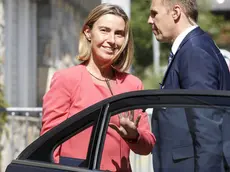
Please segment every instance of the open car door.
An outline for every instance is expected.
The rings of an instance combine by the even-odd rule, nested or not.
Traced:
[[[72,172],[79,172],[102,171],[100,168],[101,159],[109,123],[111,117],[120,113],[135,110],[140,110],[144,112],[147,110],[154,111],[160,111],[171,108],[178,114],[183,113],[189,113],[198,109],[205,113],[215,110],[217,113],[230,115],[230,92],[226,91],[206,90],[199,91],[191,90],[143,90],[141,91],[135,91],[122,94],[109,98],[87,108],[68,119],[49,131],[40,137],[31,144],[19,155],[17,159],[12,161],[8,166],[6,172],[63,172],[67,171]],[[53,153],[55,149],[69,139],[88,129],[88,128],[92,128],[88,145],[88,149],[85,159],[75,159],[72,161],[66,161],[66,163],[54,163],[53,158]],[[150,112],[150,119],[152,114]]]

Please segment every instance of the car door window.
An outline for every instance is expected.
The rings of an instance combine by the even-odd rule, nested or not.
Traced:
[[[100,113],[100,109],[96,111],[92,112],[92,114],[87,116],[89,116],[88,122],[86,118],[86,121],[87,125],[80,130],[72,134],[73,135],[60,144],[58,146],[53,153],[53,161],[62,165],[65,165],[77,167],[83,167],[87,168],[88,163],[86,162],[89,146],[92,141],[92,133],[96,124],[96,122]],[[80,123],[76,123],[77,126]],[[90,120],[90,116],[92,117]]]
[[[76,166],[85,166],[84,164],[86,159],[91,136],[92,132],[93,126],[90,126],[82,131],[74,135],[74,136],[67,140],[63,143],[57,148],[59,152],[58,153],[60,156],[59,163],[63,165]],[[57,150],[55,150],[54,154],[55,154]]]
[[[150,131],[149,118],[147,113],[142,111],[144,110],[142,109],[134,109],[130,108],[130,111],[128,107],[127,108],[127,109],[118,113],[116,112],[110,112],[111,117],[110,118],[109,125],[107,129],[106,134],[105,140],[102,153],[102,157],[101,161],[100,170],[121,171],[126,171],[130,168],[129,159],[129,153],[130,153],[127,142],[124,140],[112,126],[115,126],[120,127],[120,120],[127,118],[135,122],[140,114],[141,118],[139,124],[139,128],[144,128]]]
[[[161,128],[161,131],[155,131],[160,129],[158,127],[154,126],[154,131],[150,131],[155,135],[160,134],[157,136],[169,141],[167,144],[160,145],[164,147],[173,146],[173,152],[164,152],[169,155],[172,159],[179,160],[183,158],[189,158],[194,156],[194,149],[192,143],[193,142],[189,142],[182,137],[184,133],[188,133],[194,134],[192,130],[189,129],[189,125],[201,125],[202,128],[202,124],[195,120],[196,124],[194,124],[194,120],[188,118],[197,114],[201,117],[208,117],[212,116],[217,121],[221,121],[223,116],[230,118],[230,111],[229,107],[208,106],[202,107],[178,105],[172,106],[155,106],[146,109],[144,105],[142,110],[140,105],[136,110],[131,105],[129,109],[129,107],[124,105],[124,111],[117,112],[118,110],[115,112],[110,112],[111,117],[109,122],[119,126],[119,115],[126,115],[130,114],[130,111],[134,111],[134,122],[137,118],[137,116],[141,114],[142,120],[139,124],[140,129],[144,123],[148,123],[149,130],[152,130],[152,125],[156,125],[155,121],[160,120],[164,125],[172,128],[172,132],[178,133],[178,137],[171,138],[171,132],[165,133],[163,128]],[[131,166],[132,171],[146,171],[153,172],[152,164],[154,156],[150,152],[147,156],[142,154],[137,153],[131,148],[130,153],[128,150],[129,145],[119,135],[116,131],[109,126],[107,129],[106,134],[105,143],[104,143],[100,169],[101,170],[121,171],[130,167]],[[202,131],[207,132],[206,135],[207,137],[210,131],[205,130],[204,126]],[[168,122],[169,117],[171,122],[169,124]],[[223,125],[221,126],[215,126],[218,127],[226,127]],[[184,151],[187,154],[183,154]],[[156,144],[155,146],[160,146]]]

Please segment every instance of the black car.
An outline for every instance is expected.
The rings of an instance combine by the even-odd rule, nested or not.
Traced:
[[[63,172],[67,171],[72,172],[81,172],[100,171],[100,164],[106,133],[111,116],[123,112],[138,109],[142,109],[144,112],[146,109],[163,110],[167,108],[177,108],[185,109],[189,108],[214,109],[221,113],[224,112],[225,114],[230,112],[230,92],[226,91],[220,91],[208,90],[204,91],[186,90],[143,90],[141,91],[137,91],[121,94],[107,99],[95,104],[71,117],[40,137],[31,144],[14,160],[8,165],[6,172]],[[57,164],[53,162],[53,152],[55,148],[73,136],[75,136],[89,127],[93,127],[90,140],[88,147],[88,152],[85,159],[80,161],[79,165],[75,166],[72,164]]]

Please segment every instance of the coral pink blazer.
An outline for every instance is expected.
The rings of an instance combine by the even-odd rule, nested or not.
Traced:
[[[56,72],[53,77],[51,82],[50,89],[43,97],[43,107],[42,126],[41,135],[73,115],[95,103],[111,96],[109,89],[100,85],[95,84],[92,79],[85,66],[83,65],[78,65],[73,67]],[[129,153],[131,148],[136,154],[146,155],[150,153],[155,143],[155,138],[150,129],[147,115],[143,113],[138,127],[139,137],[137,143],[128,143],[121,138],[114,130],[109,127],[107,133],[104,146],[101,163],[100,170],[123,171],[130,172],[131,170],[129,159]],[[54,158],[55,162],[59,162],[59,156],[85,159],[87,153],[91,131],[91,128],[86,130],[69,139],[56,149],[54,153]],[[143,88],[142,82],[136,77],[130,74],[117,72],[116,77],[116,86],[112,86],[113,93],[118,94],[130,91],[139,90]],[[119,119],[117,115],[111,117],[110,122],[114,123],[119,126]]]

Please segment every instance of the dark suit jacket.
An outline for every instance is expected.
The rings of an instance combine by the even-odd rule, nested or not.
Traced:
[[[219,171],[223,162],[221,156],[223,144],[222,143],[222,134],[221,130],[223,118],[223,114],[216,115],[217,117],[213,118],[213,112],[195,110],[179,108],[165,108],[167,109],[154,110],[152,120],[152,129],[158,142],[153,150],[153,160],[154,172],[180,172],[178,171],[194,172],[194,170],[203,172],[208,171]],[[225,61],[219,50],[207,33],[206,33],[198,27],[192,31],[187,35],[179,46],[178,50],[168,68],[163,79],[162,85],[162,89],[193,89],[200,90],[205,89],[226,90],[230,90],[230,75]],[[194,151],[196,151],[198,156],[194,160]]]

